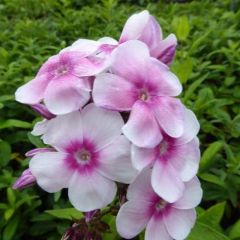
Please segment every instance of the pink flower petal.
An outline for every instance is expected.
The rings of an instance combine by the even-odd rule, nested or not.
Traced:
[[[162,137],[158,124],[152,112],[147,104],[141,101],[138,101],[133,105],[132,110],[130,116],[127,122],[122,129],[123,132],[128,139],[134,144],[140,147],[154,147],[161,141]]]
[[[145,240],[160,240],[158,239],[165,240],[172,240],[172,238],[169,234],[166,228],[162,218],[156,218],[153,216],[150,220],[148,224],[147,225],[145,235]]]
[[[105,108],[121,111],[126,111],[130,110],[137,98],[135,91],[134,93],[134,88],[132,84],[124,79],[116,75],[108,73],[102,73],[97,76],[94,82],[93,93],[93,98],[96,105],[101,106]]]
[[[168,202],[172,203],[179,199],[182,196],[184,188],[184,185],[182,181],[179,176],[179,174],[173,166],[169,162],[157,161],[156,161],[153,168],[152,176],[151,180],[154,191],[162,198]]]
[[[154,97],[152,100],[152,107],[156,117],[160,125],[165,132],[170,136],[175,138],[179,137],[183,134],[184,128],[184,105],[179,101],[181,100],[170,97],[164,96],[166,97]]]
[[[25,156],[28,157],[32,157],[37,154],[39,153],[50,152],[54,152],[56,151],[52,148],[37,148],[33,149],[25,153]]]
[[[142,34],[144,29],[148,23],[150,19],[150,15],[148,11],[146,10],[143,11],[139,13],[135,14],[133,14],[127,21],[124,27],[120,38],[119,43],[121,43],[125,42],[129,40],[136,40],[140,38]]]
[[[112,181],[102,176],[95,171],[89,172],[88,171],[79,173],[77,170],[72,177],[70,181],[68,192],[69,199],[73,206],[78,210],[86,212],[105,207],[110,203],[111,203],[114,198],[116,194],[117,189],[116,184]]]
[[[142,42],[135,40],[131,40],[129,41],[124,43],[117,47],[112,53],[111,57],[112,65],[111,69],[112,73],[113,73],[122,77],[131,82],[139,83],[140,82],[144,79],[145,73],[146,60],[150,57],[149,52],[147,45],[146,45]]]
[[[46,90],[44,97],[44,101],[49,111],[56,115],[68,113],[79,109],[85,104],[87,103],[90,98],[90,95],[88,91],[84,91],[81,87],[82,85],[81,81],[84,81],[72,75],[65,75],[58,79],[51,81]]]
[[[100,166],[99,166],[97,171],[98,171],[103,175],[112,180],[117,181],[123,183],[131,183],[132,181],[136,176],[138,172],[134,169],[131,163],[130,152],[130,145],[129,141],[124,137],[126,136],[119,136],[114,142],[103,149],[99,152],[100,156]]]
[[[145,227],[151,216],[149,213],[149,205],[145,202],[141,201],[141,199],[137,200],[139,201],[129,201],[124,204],[123,204],[118,213],[116,220],[116,224],[118,233],[123,237],[127,239],[130,239],[138,235]]]
[[[141,201],[148,202],[148,203],[153,204],[155,200],[156,194],[153,190],[152,187],[151,182],[151,178],[152,170],[149,168],[145,168],[145,169],[141,171],[141,172],[136,178],[133,183],[130,184],[128,190],[127,195],[127,199],[131,201],[136,201],[140,199]]]
[[[36,179],[38,185],[46,191],[49,192],[56,192],[64,188],[68,187],[69,181],[71,175],[71,171],[66,168],[64,163],[64,159],[66,156],[66,154],[57,152],[44,152],[46,153],[41,153],[37,154],[30,160],[29,167],[32,173],[32,174]]]
[[[83,132],[84,136],[88,138],[89,140],[94,142],[95,145],[96,143],[96,148],[99,150],[111,143],[121,134],[121,129],[124,123],[120,113],[111,111],[96,107],[94,104],[89,104],[82,110],[83,124]]]
[[[145,167],[150,166],[151,166],[154,161],[154,160],[156,157],[156,153],[155,149],[149,148],[140,148],[134,145],[132,145],[131,150],[131,155],[132,163],[135,168],[140,171],[144,169]]]
[[[38,76],[34,79],[23,85],[24,86],[19,87],[15,93],[16,102],[17,101],[22,103],[31,104],[36,104],[40,102],[43,98],[44,97],[44,93],[49,83],[49,80],[46,75],[41,75],[39,76]]]
[[[49,121],[45,119],[41,121],[40,121],[35,124],[33,129],[31,133],[32,135],[37,136],[43,135],[47,130],[48,122]]]
[[[170,65],[172,62],[175,56],[177,44],[177,39],[175,35],[173,34],[169,34],[164,40],[160,41],[158,45],[154,50],[152,53],[152,56],[157,58],[162,62],[168,65]]]
[[[83,129],[82,131],[83,126],[81,113],[78,111],[64,115],[61,115],[56,117],[56,118],[49,120],[44,132],[43,139],[44,143],[49,144],[59,149],[65,149],[68,144],[77,140],[81,142],[83,139]]]
[[[182,86],[180,82],[176,76],[163,64],[157,60],[153,58],[148,59],[147,68],[147,72],[146,76],[148,83],[148,84],[152,85],[152,88],[154,85],[154,91],[155,91],[154,95],[163,96],[176,96],[180,94],[182,90]]]
[[[175,140],[174,145],[181,145],[189,142],[195,138],[199,131],[200,127],[199,123],[195,115],[191,110],[187,109],[185,109],[184,124],[184,131],[182,135],[180,137]]]
[[[174,208],[181,209],[188,209],[195,208],[201,201],[203,192],[201,188],[200,182],[197,177],[194,177],[193,179],[188,182],[185,183],[185,189],[183,193],[183,196],[172,205]]]
[[[46,77],[49,81],[52,80],[55,75],[55,71],[58,67],[60,63],[59,54],[52,56],[41,66],[41,67],[38,72],[37,77],[40,77],[41,75],[45,75]]]
[[[186,238],[190,232],[195,222],[196,218],[196,213],[194,209],[186,210],[181,210],[172,208],[169,214],[164,215],[164,222],[171,237],[177,240],[182,240]]]
[[[180,177],[181,177],[182,181],[188,181],[194,177],[197,173],[199,165],[200,157],[200,150],[198,145],[198,141],[194,138],[192,141],[186,144],[175,146],[175,154],[168,159],[178,172]]]

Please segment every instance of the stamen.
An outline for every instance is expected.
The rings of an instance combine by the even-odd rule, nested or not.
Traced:
[[[144,101],[147,101],[148,99],[148,95],[146,91],[142,90],[141,92],[140,90],[139,98]]]
[[[57,75],[62,75],[68,72],[68,71],[67,67],[63,66],[58,69],[57,70]]]
[[[160,143],[159,148],[159,154],[162,155],[166,152],[168,147],[168,143],[165,141],[164,141]]]
[[[158,211],[160,211],[164,209],[166,207],[167,203],[167,202],[162,199],[160,199],[159,202],[157,202],[156,206],[155,204],[155,209]]]
[[[79,151],[75,154],[76,159],[81,163],[86,163],[91,160],[91,156],[90,152],[84,149]]]

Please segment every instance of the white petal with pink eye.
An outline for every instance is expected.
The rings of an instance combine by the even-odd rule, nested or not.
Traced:
[[[147,225],[145,233],[145,240],[157,240],[161,239],[162,240],[172,240],[172,238],[169,234],[166,228],[162,218],[161,217],[157,218],[156,218],[153,216],[150,220],[148,224]]]
[[[173,239],[179,240],[183,240],[187,237],[191,230],[196,220],[196,213],[194,209],[186,210],[181,210],[173,208],[171,208],[171,211],[167,214],[164,215],[164,222],[169,233]]]
[[[170,65],[172,62],[175,56],[177,44],[177,39],[175,35],[173,34],[169,34],[164,40],[160,41],[159,42],[158,46],[154,49],[152,56],[158,59],[162,62],[168,65]]]
[[[135,168],[140,171],[144,169],[145,167],[150,166],[152,165],[156,157],[156,152],[154,148],[142,148],[135,146],[137,145],[132,145],[131,150],[131,155],[132,163]]]
[[[200,127],[200,125],[194,113],[190,110],[186,108],[185,107],[184,125],[184,131],[182,135],[178,138],[175,140],[174,145],[178,145],[182,144],[187,143],[193,139],[195,138],[199,131]]]
[[[125,136],[121,136],[115,139],[115,141],[99,152],[100,155],[99,160],[100,164],[97,171],[101,173],[103,175],[112,180],[127,184],[131,183],[138,173],[136,169],[134,169],[131,162],[130,151],[130,144],[128,140],[127,140]]]
[[[152,176],[151,178],[152,186],[155,192],[162,198],[168,202],[172,203],[179,199],[182,196],[184,188],[184,184],[180,178],[179,174],[175,168],[169,162],[157,161],[156,161],[153,167]]]
[[[48,121],[48,124],[45,132],[43,136],[43,140],[45,144],[49,144],[59,149],[66,149],[67,146],[69,146],[69,143],[77,141],[81,142],[83,139],[82,119],[80,111],[76,111],[65,115],[60,115],[55,118]]]
[[[139,13],[135,14],[133,14],[127,21],[123,29],[119,42],[121,43],[125,42],[129,40],[134,40],[139,38],[142,34],[145,27],[150,19],[150,15],[148,11],[146,10],[143,11]]]
[[[127,122],[122,129],[123,132],[126,137],[134,144],[140,147],[154,147],[161,141],[162,137],[159,127],[159,126],[155,118],[153,113],[150,108],[147,104],[141,101],[138,101],[133,105],[132,110],[130,116]]]
[[[200,182],[197,177],[194,177],[193,179],[188,182],[185,183],[185,188],[182,197],[178,200],[172,205],[174,208],[181,209],[189,209],[194,208],[200,203],[202,198],[203,192],[201,188]]]
[[[121,111],[126,111],[130,110],[132,106],[138,97],[134,91],[134,87],[131,82],[129,82],[126,80],[116,75],[109,73],[104,73],[97,75],[97,76],[94,82],[93,91],[93,98],[96,105],[101,106],[105,108]]]
[[[19,87],[15,93],[15,97],[16,101],[23,103],[30,104],[34,104],[38,103],[43,99],[44,95],[44,93],[49,83],[49,80],[45,74],[38,76],[32,80],[23,85],[24,86]]]
[[[48,122],[48,120],[44,119],[44,120],[37,122],[34,126],[33,130],[31,132],[32,135],[37,136],[43,135],[47,130]]]
[[[182,90],[182,86],[176,75],[169,71],[168,67],[157,60],[153,58],[148,59],[147,68],[147,72],[146,76],[147,80],[152,86],[156,86],[156,91],[155,95],[160,96],[176,96],[180,94]]]
[[[111,59],[111,72],[124,78],[131,82],[139,83],[143,80],[146,73],[145,72],[146,61],[149,57],[149,51],[147,45],[137,40],[131,40],[129,41],[124,43],[120,45],[112,52]]]
[[[85,104],[87,103],[90,98],[90,93],[81,89],[82,84],[81,81],[84,81],[72,75],[67,75],[58,79],[51,81],[47,88],[45,93],[44,96],[44,101],[46,105],[50,112],[57,115],[61,114],[65,114],[79,109]]]
[[[143,201],[151,203],[156,195],[153,190],[151,184],[151,178],[152,170],[149,168],[145,168],[145,169],[141,171],[141,172],[136,178],[133,183],[130,184],[127,193],[127,199],[131,201],[133,200],[134,201],[141,199]]]
[[[97,107],[93,104],[89,104],[82,110],[83,124],[83,133],[85,137],[96,144],[96,149],[99,150],[111,143],[121,134],[121,129],[124,124],[123,120],[120,114],[120,113],[112,111]]]
[[[184,107],[180,100],[175,98],[164,96],[166,97],[154,97],[152,100],[152,108],[155,114],[155,116],[158,122],[164,131],[170,136],[175,138],[179,137],[183,134],[184,128]]]
[[[80,172],[76,171],[72,177],[69,186],[68,193],[69,199],[73,206],[78,210],[86,212],[91,211],[96,209],[100,209],[105,207],[112,202],[116,194],[117,189],[116,184],[112,181],[106,178],[93,170],[94,171],[90,171]]]
[[[175,146],[174,148],[175,154],[174,154],[168,159],[178,172],[178,173],[181,178],[183,182],[188,181],[194,177],[197,173],[199,167],[200,155],[200,150],[198,145],[198,141],[194,138],[192,141],[186,144],[180,145]]]
[[[29,163],[29,167],[33,175],[36,179],[38,185],[46,191],[49,192],[56,192],[64,188],[68,187],[69,182],[70,178],[72,175],[72,171],[65,167],[64,159],[66,158],[67,154],[63,153],[55,152],[47,152],[45,153],[41,153],[37,154],[31,159]]]
[[[141,201],[141,197],[138,201],[129,201],[122,205],[118,213],[116,220],[116,224],[117,230],[120,235],[121,236],[127,239],[130,239],[138,235],[146,226],[151,216],[151,215],[149,211],[149,205],[147,202]]]

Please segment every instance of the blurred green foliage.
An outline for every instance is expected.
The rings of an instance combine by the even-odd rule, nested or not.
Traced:
[[[25,160],[24,153],[40,143],[28,133],[31,129],[38,116],[27,107],[14,101],[14,91],[22,84],[33,78],[41,64],[50,56],[79,38],[90,38],[97,39],[104,36],[111,36],[118,39],[125,21],[134,12],[147,8],[158,19],[164,31],[165,36],[172,32],[176,34],[179,40],[178,52],[172,69],[179,77],[184,87],[184,91],[181,97],[184,103],[195,112],[201,124],[201,131],[199,135],[202,153],[199,175],[204,189],[204,197],[201,205],[198,209],[198,221],[188,240],[213,240],[240,239],[240,101],[240,87],[239,83],[240,73],[240,3],[235,0],[199,0],[182,3],[175,1],[155,1],[91,0],[0,0],[0,240],[18,240],[22,239],[49,240],[60,239],[65,230],[71,225],[69,219],[82,215],[72,209],[68,211],[63,210],[72,207],[67,200],[66,193],[47,194],[37,187],[19,191],[12,190],[11,186],[15,180],[27,166],[29,159]],[[118,239],[114,229],[114,218],[107,219],[113,233],[105,234],[104,239]]]

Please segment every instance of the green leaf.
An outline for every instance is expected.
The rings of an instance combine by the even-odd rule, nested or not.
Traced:
[[[46,147],[44,143],[42,141],[39,136],[36,136],[32,135],[29,131],[28,136],[28,138],[31,143],[36,147],[39,148]]]
[[[9,221],[3,232],[3,240],[12,240],[14,235],[15,235],[15,233],[17,229],[19,222],[20,219],[19,216],[15,216],[15,217],[10,220],[12,221]]]
[[[208,147],[203,153],[200,163],[200,172],[207,170],[214,162],[215,159],[214,158],[217,153],[221,150],[224,144],[222,141],[218,141],[211,143]]]
[[[4,217],[7,222],[10,218],[11,218],[15,211],[15,209],[11,208],[7,209],[4,213]]]
[[[174,18],[173,21],[173,26],[176,32],[177,38],[181,41],[182,41],[186,40],[190,32],[190,27],[189,22],[187,16],[181,16],[183,17]]]
[[[188,240],[224,240],[229,240],[229,238],[227,236],[216,230],[210,226],[206,224],[199,222],[198,221],[192,230],[191,233],[187,239]]]
[[[15,193],[13,189],[9,187],[7,190],[7,197],[8,201],[12,207],[14,206],[16,199]]]
[[[66,219],[70,220],[77,219],[77,220],[82,218],[84,214],[79,211],[73,208],[64,208],[66,209],[62,209],[46,210],[45,212],[51,215],[60,219]]]
[[[7,119],[9,120],[1,121],[0,122],[0,129],[11,128],[16,127],[20,128],[24,128],[28,129],[32,128],[32,124],[31,123],[19,120],[11,119]]]
[[[9,161],[11,157],[11,147],[7,142],[3,141],[1,141],[0,144],[0,166],[6,166]]]
[[[212,174],[208,173],[200,173],[199,176],[201,179],[207,182],[215,184],[221,187],[226,188],[226,185],[224,181],[218,177]]]
[[[238,220],[232,227],[229,233],[230,240],[231,239],[233,239],[240,238],[240,220]]]
[[[226,202],[222,202],[210,207],[203,213],[199,216],[198,220],[203,223],[208,224],[211,226],[217,228],[215,229],[220,229],[219,224],[223,216],[226,204]]]

